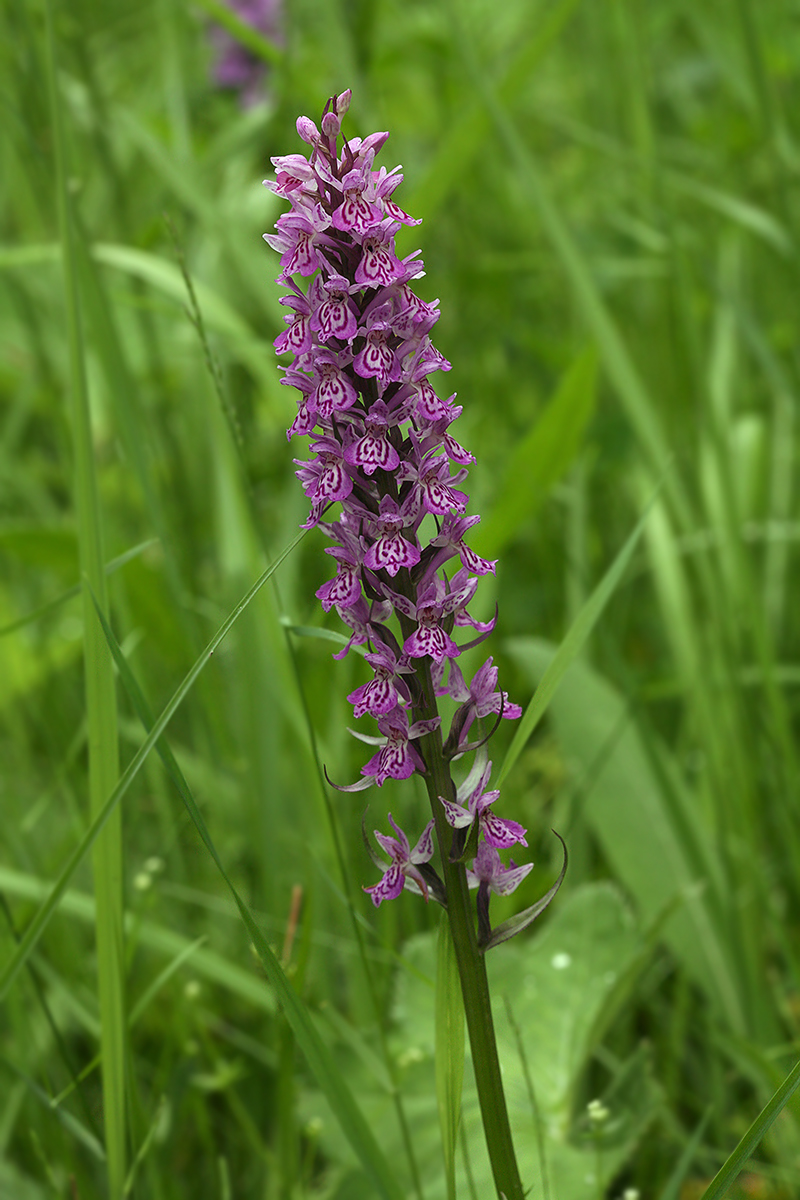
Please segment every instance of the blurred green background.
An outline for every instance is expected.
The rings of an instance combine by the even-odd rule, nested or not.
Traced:
[[[108,1085],[103,1113],[98,1058],[116,1055],[118,1158],[134,1197],[367,1197],[374,1194],[282,1020],[225,886],[163,767],[152,754],[120,804],[122,900],[112,877],[97,903],[127,923],[110,989],[122,1016],[116,1052],[99,1040],[107,951],[95,952],[91,858],[83,859],[41,940],[20,958],[16,946],[89,825],[88,747],[105,705],[84,699],[84,661],[95,667],[79,593],[79,542],[102,537],[111,626],[153,710],[158,714],[240,597],[294,536],[307,511],[284,432],[295,412],[270,344],[281,328],[276,256],[260,240],[284,206],[261,186],[272,156],[299,151],[295,116],[318,118],[329,94],[353,87],[347,132],[392,131],[380,161],[405,170],[397,201],[424,224],[401,232],[403,254],[421,245],[427,273],[417,290],[442,304],[434,341],[454,366],[442,382],[465,408],[454,433],[478,457],[470,475],[476,551],[500,560],[475,609],[500,616],[489,646],[512,699],[526,705],[557,645],[649,503],[644,532],[620,587],[503,788],[504,813],[524,822],[536,867],[512,902],[521,909],[548,888],[561,864],[552,826],[568,841],[572,866],[557,902],[534,930],[493,953],[498,1017],[522,1158],[536,1194],[574,1200],[639,1190],[643,1200],[696,1198],[796,1059],[800,1017],[800,813],[797,426],[800,9],[788,0],[330,0],[286,0],[261,53],[260,97],[247,107],[213,80],[212,2],[53,3],[55,68],[49,63],[45,7],[32,0],[2,8],[0,232],[0,732],[1,960],[21,966],[6,992],[0,1038],[0,1198],[107,1197]],[[322,535],[308,535],[244,613],[178,709],[166,735],[225,865],[305,1000],[410,1196],[413,1175],[390,1104],[384,1050],[403,1088],[425,1197],[444,1196],[432,1094],[432,913],[410,895],[376,912],[359,888],[376,877],[360,839],[363,798],[326,791],[317,764],[342,783],[357,778],[365,750],[349,736],[347,693],[367,678],[357,654],[334,663],[336,617],[323,615],[313,593],[332,572]],[[757,1153],[738,1195],[787,1198],[800,1193],[800,1106],[788,1106]],[[392,812],[411,831],[425,822],[423,793],[391,782],[368,796],[370,830]],[[467,1080],[462,1194],[488,1195],[473,1093]],[[117,683],[119,758],[124,768],[145,736],[127,691]],[[76,346],[85,367],[93,455],[87,465],[76,448]],[[503,994],[521,1031],[539,1100],[543,1161]],[[599,1096],[610,1110],[608,1124],[592,1130],[585,1104]],[[117,729],[105,727],[105,760],[114,780]],[[512,736],[504,724],[491,748],[498,765]],[[63,267],[64,212],[71,223],[72,266]],[[361,930],[375,995],[368,985],[353,928]],[[59,139],[47,90],[53,77],[63,137]]]

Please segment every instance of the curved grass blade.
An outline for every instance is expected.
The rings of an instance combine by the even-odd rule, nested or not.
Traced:
[[[4,998],[46,928],[58,905],[59,901],[80,864],[140,770],[144,762],[198,677],[230,630],[277,568],[306,535],[303,529],[263,573],[233,610],[196,661],[172,697],[121,777],[118,784],[92,822],[80,842],[73,851],[46,900],[30,923],[17,948],[0,973],[0,1001]]]
[[[719,1200],[726,1195],[749,1159],[777,1117],[800,1085],[800,1062],[798,1062],[759,1114],[702,1195],[700,1200]]]
[[[156,749],[179,792],[186,808],[202,840],[228,888],[237,907],[284,1014],[344,1133],[381,1196],[389,1200],[400,1200],[402,1192],[344,1078],[312,1020],[310,1012],[292,986],[263,934],[226,871],[187,782],[166,740],[160,737],[156,743]],[[109,625],[98,606],[97,612],[122,681],[145,729],[152,735],[153,719],[143,693]]]
[[[524,714],[506,755],[498,777],[498,787],[510,771],[545,712],[568,667],[580,651],[616,589],[629,563],[643,530],[652,505],[652,499],[639,521],[590,597],[583,606],[561,644],[552,662],[545,673]]]
[[[681,1189],[700,1145],[711,1114],[711,1109],[708,1109],[702,1118],[683,1151],[658,1200],[680,1200]]]

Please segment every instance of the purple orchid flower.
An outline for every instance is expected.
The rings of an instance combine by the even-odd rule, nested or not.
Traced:
[[[428,885],[418,866],[430,862],[434,847],[432,833],[434,821],[429,822],[413,850],[411,850],[407,836],[388,813],[388,820],[398,836],[385,835],[376,830],[375,837],[391,860],[378,884],[363,889],[371,898],[377,908],[383,900],[397,898],[405,887],[422,894],[427,903],[429,894]]]
[[[266,185],[291,205],[266,240],[281,257],[279,281],[287,287],[285,328],[275,341],[276,352],[291,356],[282,382],[299,390],[297,412],[288,434],[310,437],[310,458],[295,460],[298,476],[312,507],[304,527],[319,526],[331,539],[337,574],[316,591],[325,612],[335,609],[352,633],[337,658],[343,658],[353,646],[363,646],[372,677],[349,694],[357,718],[372,716],[381,736],[355,735],[375,748],[359,780],[342,790],[355,791],[427,772],[422,746],[439,730],[440,718],[425,710],[424,694],[448,692],[459,703],[449,735],[437,752],[452,757],[472,749],[466,738],[473,721],[496,713],[513,719],[521,712],[497,686],[497,669],[490,657],[468,683],[456,660],[490,633],[496,619],[481,623],[467,612],[481,576],[494,572],[495,564],[472,551],[465,539],[480,517],[468,514],[469,496],[463,486],[474,458],[449,431],[462,411],[454,394],[441,400],[430,377],[452,367],[430,339],[439,317],[438,301],[423,301],[411,285],[425,274],[418,250],[401,259],[394,246],[398,229],[419,223],[394,201],[403,172],[373,165],[388,136],[385,132],[340,141],[341,123],[349,103],[349,92],[331,98],[319,126],[307,117],[298,118],[297,131],[310,152],[273,158],[277,178]],[[530,868],[501,868],[496,848],[525,842],[525,828],[494,813],[499,794],[490,788],[490,765],[483,754],[453,798],[441,799],[447,820],[456,832],[476,826],[478,847],[473,874],[485,891],[507,890]],[[413,884],[428,895],[418,868],[428,863],[433,847],[430,824],[414,852],[395,823],[396,837],[378,838],[392,861],[381,882],[369,891],[376,905]],[[466,626],[480,635],[463,644],[456,637]],[[331,504],[340,507],[339,519],[322,519]],[[443,686],[444,663],[450,662],[447,688]]]
[[[470,888],[485,889],[487,897],[490,890],[499,895],[507,895],[514,891],[533,868],[533,862],[518,867],[511,860],[508,867],[503,866],[500,856],[496,848],[484,841],[479,845],[472,869],[467,868],[467,877]]]
[[[527,846],[526,829],[516,821],[498,817],[491,809],[500,794],[497,790],[486,790],[491,774],[491,761],[487,762],[485,752],[478,756],[472,770],[462,785],[457,789],[455,801],[440,797],[448,823],[455,829],[471,827],[476,821],[486,844],[496,847],[507,848],[518,843]]]

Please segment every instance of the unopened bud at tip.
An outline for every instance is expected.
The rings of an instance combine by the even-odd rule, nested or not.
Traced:
[[[335,138],[340,133],[341,123],[339,118],[334,112],[328,112],[323,116],[321,124],[324,136]]]

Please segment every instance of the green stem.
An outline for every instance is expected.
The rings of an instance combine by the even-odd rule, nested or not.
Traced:
[[[464,864],[450,862],[449,855],[452,833],[439,798],[453,796],[453,786],[448,765],[445,760],[440,728],[421,739],[421,748],[427,768],[425,780],[434,818],[447,894],[447,910],[460,979],[477,1089],[488,1153],[498,1194],[509,1200],[523,1200],[524,1192],[515,1155],[501,1073],[494,1028],[485,959],[478,946]],[[424,658],[416,672],[423,691],[422,705],[417,710],[420,719],[428,720],[439,715],[428,660]]]

